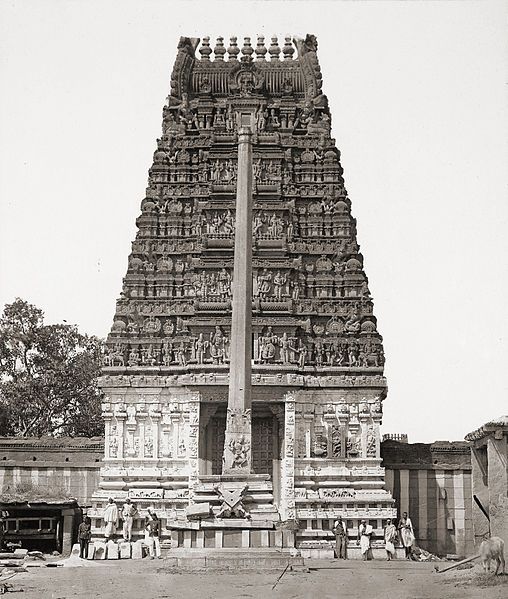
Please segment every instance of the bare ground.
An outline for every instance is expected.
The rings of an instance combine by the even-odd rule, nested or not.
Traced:
[[[145,599],[195,598],[206,599],[269,598],[294,599],[306,598],[319,599],[337,599],[343,597],[351,599],[505,599],[508,595],[508,575],[497,577],[483,574],[478,565],[472,569],[439,574],[434,571],[435,563],[418,563],[402,561],[385,562],[381,561],[367,562],[358,561],[308,560],[309,572],[285,573],[273,591],[272,587],[282,571],[256,572],[176,572],[169,569],[164,561],[151,561],[146,559],[87,563],[89,567],[33,568],[25,573],[20,573],[9,581],[16,588],[24,590],[19,599]]]

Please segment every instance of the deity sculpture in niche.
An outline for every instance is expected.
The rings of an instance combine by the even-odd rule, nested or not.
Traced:
[[[126,410],[127,416],[127,424],[136,424],[136,407],[132,404],[127,406]]]
[[[288,278],[287,273],[283,274],[278,270],[273,277],[273,286],[275,299],[281,302],[284,296],[287,288]]]
[[[328,452],[327,445],[327,438],[321,433],[317,433],[314,439],[313,445],[312,452],[315,457],[326,457]]]
[[[248,464],[248,458],[251,447],[250,442],[243,434],[238,438],[231,439],[228,446],[233,456],[231,464],[231,468],[241,468]]]
[[[349,432],[348,435],[346,445],[346,453],[347,457],[356,458],[360,456],[361,450],[361,442],[359,437],[354,433]]]
[[[368,430],[367,435],[367,457],[376,457],[376,437],[374,429],[371,426]]]
[[[221,330],[220,326],[216,326],[213,332],[210,333],[210,342],[209,340],[210,355],[214,364],[221,364],[225,363],[227,348],[227,338]]]
[[[258,273],[256,280],[257,286],[256,284],[257,289],[255,293],[261,299],[266,299],[271,291],[272,287],[272,274],[265,268],[262,273]]]
[[[116,458],[118,453],[118,444],[117,429],[116,425],[111,425],[109,433],[109,457]]]
[[[342,433],[341,428],[337,426],[333,426],[332,429],[331,442],[332,440],[332,454],[334,458],[342,458]]]
[[[171,340],[166,337],[163,342],[162,349],[162,361],[164,366],[168,366],[173,363],[173,344]]]
[[[283,364],[289,364],[290,362],[291,352],[290,339],[285,331],[279,339],[280,352],[280,356]]]
[[[196,360],[198,364],[203,364],[204,362],[205,353],[209,345],[209,342],[205,340],[202,333],[200,333],[198,339],[194,343]]]
[[[265,221],[262,214],[260,213],[256,213],[253,220],[253,224],[252,229],[254,239],[255,238],[262,232],[263,226]]]
[[[182,341],[176,349],[175,354],[178,365],[182,367],[186,367],[187,365],[187,349],[184,342]]]
[[[279,341],[278,337],[274,334],[271,326],[269,326],[266,335],[260,336],[259,341],[259,358],[262,363],[270,363],[274,362],[276,354],[276,349],[278,345]]]
[[[301,370],[306,366],[309,351],[305,343],[300,339],[298,347],[291,346],[292,351],[298,354],[298,365]]]
[[[128,365],[131,366],[137,366],[140,362],[139,352],[138,351],[136,347],[132,347],[129,353],[128,360]]]
[[[144,447],[145,457],[153,457],[154,444],[152,435],[151,434],[145,437],[145,442]]]

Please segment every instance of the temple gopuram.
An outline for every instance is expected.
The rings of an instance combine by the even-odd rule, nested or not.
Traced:
[[[393,499],[384,487],[379,430],[387,387],[383,374],[384,354],[344,180],[339,151],[331,134],[331,116],[322,83],[315,36],[307,35],[305,39],[286,37],[284,44],[258,36],[257,43],[217,40],[212,50],[210,39],[181,38],[171,78],[171,90],[162,114],[162,133],[155,150],[126,273],[106,349],[101,386],[104,393],[105,450],[100,483],[90,511],[96,535],[100,535],[102,512],[110,496],[120,504],[129,496],[141,512],[134,533],[142,536],[144,511],[152,506],[162,520],[162,545],[174,551],[267,548],[317,555],[333,546],[332,523],[340,514],[347,523],[351,552],[361,518],[371,523],[380,545],[385,520],[396,515]]]

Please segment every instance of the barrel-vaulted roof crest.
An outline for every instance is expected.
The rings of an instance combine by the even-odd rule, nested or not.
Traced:
[[[227,50],[222,37],[217,38],[216,44],[212,51],[209,37],[200,38],[181,37],[178,46],[178,52],[171,79],[171,89],[170,102],[178,103],[185,97],[190,98],[211,92],[214,96],[246,95],[252,92],[262,92],[267,96],[276,97],[291,93],[295,94],[297,98],[312,102],[324,102],[321,96],[322,78],[317,56],[317,41],[315,35],[307,34],[305,38],[286,36],[284,45],[281,50],[276,36],[272,36],[270,46],[266,48],[264,36],[258,36],[256,46],[252,48],[251,37],[245,37],[242,48],[238,47],[237,38],[232,36]]]

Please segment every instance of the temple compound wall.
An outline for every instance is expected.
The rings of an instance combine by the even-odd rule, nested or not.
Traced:
[[[52,552],[57,550],[68,554],[77,537],[77,529],[82,517],[83,510],[88,505],[100,479],[100,465],[103,455],[103,438],[55,438],[46,437],[42,438],[0,438],[0,508],[2,515],[3,543],[21,543],[23,548]]]
[[[380,453],[385,471],[386,488],[392,493],[397,505],[397,517],[405,510],[410,514],[415,530],[416,541],[419,546],[438,555],[469,555],[473,552],[472,505],[470,444],[462,442],[437,442],[430,444],[409,444],[388,440],[381,443]],[[77,498],[79,507],[85,512],[92,507],[92,494],[99,484],[101,463],[104,456],[104,439],[18,439],[2,438],[0,442],[0,496],[12,495],[19,491],[37,487],[44,492],[47,488],[63,490],[67,499]],[[321,529],[328,532],[332,525],[331,520],[312,518],[301,521],[302,530]],[[185,531],[172,532],[163,520],[163,538],[184,542]],[[266,446],[280,443],[278,426],[266,434]],[[486,525],[481,530],[488,533],[488,522],[481,512],[477,525]],[[135,500],[144,509],[153,504],[150,498]],[[215,472],[217,466],[205,459],[206,472]],[[345,519],[348,504],[344,501],[338,509]],[[135,521],[137,535],[142,535],[142,522]],[[298,536],[298,532],[290,531],[282,534]],[[202,537],[209,539],[212,533],[208,531]],[[347,524],[353,530],[353,518]],[[195,543],[199,530],[193,533]],[[99,524],[101,533],[104,525]]]
[[[396,502],[399,515],[405,511],[410,515],[413,525],[417,546],[440,556],[452,555],[461,557],[473,554],[473,507],[471,473],[471,451],[470,444],[466,442],[437,441],[431,444],[411,444],[388,440],[382,442],[382,454],[385,471],[386,488],[391,492]]]
[[[465,436],[471,444],[472,474],[472,492],[476,499],[473,503],[473,516],[474,540],[476,547],[488,535],[501,537],[508,546],[508,416],[503,416],[487,423],[478,429]]]

